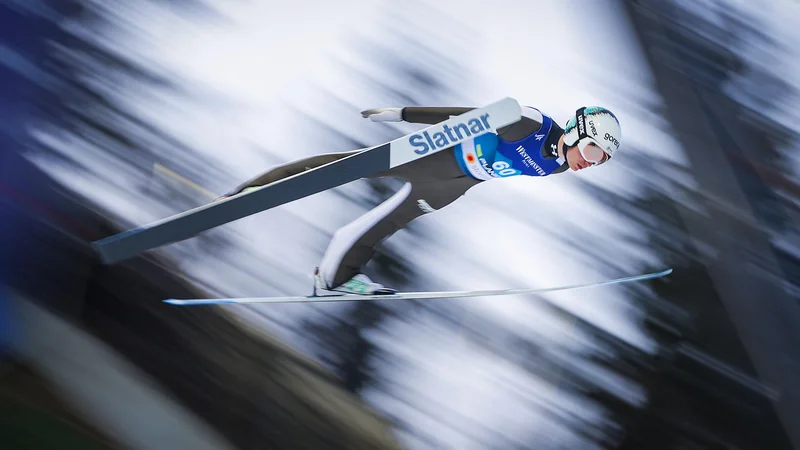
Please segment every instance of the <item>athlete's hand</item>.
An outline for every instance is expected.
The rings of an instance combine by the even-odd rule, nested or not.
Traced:
[[[374,122],[403,122],[402,113],[402,108],[388,107],[383,108],[377,108],[361,111],[362,117],[367,118]]]

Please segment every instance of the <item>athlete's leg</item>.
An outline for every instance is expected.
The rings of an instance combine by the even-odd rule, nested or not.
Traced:
[[[443,208],[460,197],[479,181],[465,176],[455,161],[450,151],[445,150],[441,152],[375,176],[399,178],[407,182],[391,197],[373,209],[337,231],[327,249],[319,268],[321,278],[329,288],[335,288],[360,273],[363,267],[374,255],[377,247],[380,243],[424,213]]]
[[[303,172],[355,154],[365,150],[363,149],[333,153],[328,153],[316,155],[288,162],[274,167],[262,174],[241,184],[225,195],[229,196],[237,194],[249,187],[253,187],[262,186]]]

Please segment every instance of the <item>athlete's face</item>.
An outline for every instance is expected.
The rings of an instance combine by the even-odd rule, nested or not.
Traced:
[[[592,166],[593,164],[586,160],[581,153],[577,145],[574,146],[570,147],[569,146],[566,152],[566,159],[571,170],[578,171]],[[589,154],[598,153],[604,155],[601,164],[609,158],[601,148],[593,143],[590,143],[585,151]]]

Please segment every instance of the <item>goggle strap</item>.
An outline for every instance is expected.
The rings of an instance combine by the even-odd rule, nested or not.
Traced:
[[[586,121],[584,112],[586,107],[582,107],[576,111],[576,126],[578,133],[578,138],[577,142],[579,142],[585,138],[589,136],[586,129]]]

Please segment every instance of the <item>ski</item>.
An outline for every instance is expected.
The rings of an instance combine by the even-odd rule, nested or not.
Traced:
[[[187,239],[207,230],[274,207],[300,199],[427,156],[475,137],[519,121],[521,117],[521,107],[515,99],[507,97],[494,103],[478,108],[386,143],[366,149],[358,153],[238,195],[189,210],[155,222],[95,241],[91,243],[105,264],[114,263],[134,256],[150,249]]]
[[[275,297],[200,299],[168,299],[162,301],[172,305],[183,306],[265,303],[296,303],[305,302],[310,303],[325,302],[365,301],[456,298],[537,294],[549,292],[587,288],[659,278],[670,274],[674,270],[670,268],[663,271],[585,284],[546,288],[533,288],[486,290],[400,293],[376,295],[358,295],[354,294],[311,296]]]

